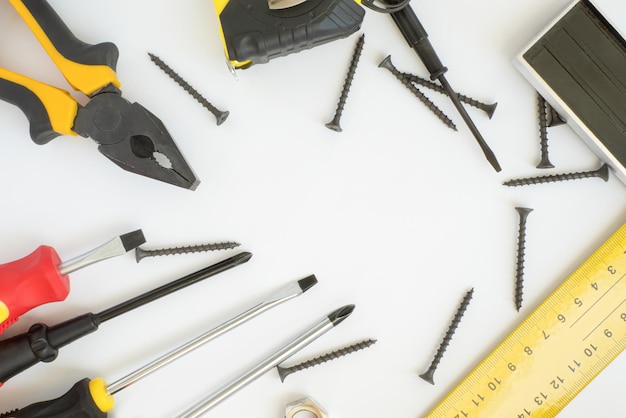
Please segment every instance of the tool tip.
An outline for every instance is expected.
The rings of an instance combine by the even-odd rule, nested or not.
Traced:
[[[343,321],[349,316],[351,315],[355,307],[354,303],[340,308],[328,315],[329,319],[332,323],[334,327]]]
[[[244,263],[250,260],[252,256],[252,253],[248,252],[243,252],[229,258],[234,261],[236,260],[238,264]]]
[[[298,281],[298,285],[299,285],[303,293],[305,292],[319,282],[318,281],[315,276],[316,275],[311,275]]]
[[[120,236],[120,239],[124,247],[125,251],[129,251],[138,247],[146,242],[144,235],[141,229],[134,231]]]

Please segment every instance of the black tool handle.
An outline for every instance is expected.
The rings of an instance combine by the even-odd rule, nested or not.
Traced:
[[[447,70],[440,60],[428,38],[428,34],[416,15],[410,4],[400,10],[390,14],[393,19],[408,43],[416,52],[429,72],[432,80],[440,78]]]
[[[7,380],[36,364],[40,362],[50,362],[56,359],[60,348],[76,340],[97,330],[100,323],[99,319],[96,315],[89,313],[50,327],[40,323],[32,325],[28,332],[0,341],[0,385],[4,384]]]
[[[90,380],[86,378],[76,383],[70,390],[60,397],[55,399],[36,403],[28,406],[24,408],[2,414],[0,418],[100,418],[107,417],[107,413],[100,410],[93,400],[89,386]]]

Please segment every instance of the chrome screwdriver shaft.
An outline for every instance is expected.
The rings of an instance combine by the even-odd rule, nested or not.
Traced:
[[[348,305],[334,311],[299,336],[280,348],[268,357],[244,373],[222,387],[181,414],[175,418],[195,418],[200,416],[248,384],[255,380],[287,359],[331,329],[347,318],[353,311],[355,305]]]
[[[247,310],[207,332],[186,343],[137,370],[109,385],[107,389],[110,395],[114,394],[156,371],[162,367],[187,354],[223,334],[250,320],[262,313],[282,303],[299,296],[317,283],[316,276],[312,275],[298,281],[291,283],[279,291],[264,299]]]

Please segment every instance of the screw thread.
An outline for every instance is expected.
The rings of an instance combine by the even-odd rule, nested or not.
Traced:
[[[469,105],[484,111],[490,119],[492,116],[498,103],[488,104],[484,103],[463,94],[457,93],[459,100]],[[412,82],[431,89],[442,94],[447,95],[446,89],[432,81],[426,79],[410,73],[403,72],[400,74],[411,82]]]
[[[148,54],[151,60],[164,72],[204,107],[212,113],[217,119],[218,125],[224,122],[229,115],[229,111],[222,111],[218,109],[204,97],[159,57],[149,52]]]
[[[351,86],[354,78],[360,57],[361,56],[364,44],[364,39],[365,35],[364,34],[359,37],[356,45],[342,89],[333,120],[326,125],[328,127],[333,130],[340,131],[339,122],[344,109]]]
[[[324,363],[355,352],[366,348],[374,344],[378,340],[368,339],[349,346],[344,347],[339,349],[308,360],[289,367],[282,367],[278,366],[279,373],[282,382],[290,374],[302,370]]]
[[[433,376],[453,336],[456,331],[467,308],[473,296],[474,289],[473,288],[467,292],[462,301],[442,340],[434,357],[427,371],[420,376],[425,380],[432,384],[434,384]]]
[[[519,217],[518,237],[516,269],[515,303],[518,312],[521,308],[523,300],[523,279],[524,271],[525,253],[526,231],[526,223],[528,215],[534,209],[520,207],[516,207]]]
[[[402,74],[392,63],[389,55],[379,64],[379,66],[387,69],[430,110],[447,126],[456,131],[458,130],[450,118],[416,87],[407,79]]]
[[[549,160],[548,145],[547,124],[547,105],[545,99],[538,92],[537,96],[538,114],[539,126],[540,144],[541,158],[537,168],[553,168],[554,166]]]
[[[219,243],[212,243],[196,245],[149,250],[138,247],[136,249],[136,258],[138,263],[142,258],[149,257],[170,255],[213,251],[231,249],[239,246],[240,244],[236,242],[223,242]]]
[[[563,181],[588,178],[597,177],[602,179],[606,182],[608,179],[609,173],[607,164],[603,164],[599,169],[592,171],[567,173],[543,176],[532,177],[509,180],[503,183],[503,185],[510,186],[518,186]]]

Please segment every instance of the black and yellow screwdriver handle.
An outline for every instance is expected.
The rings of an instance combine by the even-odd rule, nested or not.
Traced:
[[[77,382],[70,390],[60,397],[55,399],[36,403],[20,409],[2,414],[0,418],[102,418],[107,417],[107,412],[113,409],[114,404],[113,397],[108,393],[106,383],[100,378],[90,380],[86,378]]]
[[[293,0],[286,0],[286,8],[270,8],[270,3],[275,0],[213,0],[220,24],[220,30],[227,58],[231,67],[237,69],[242,69],[258,63],[266,63],[271,59],[314,47],[338,39],[346,37],[358,30],[366,13],[360,5],[360,0],[309,0],[293,5]]]
[[[119,53],[117,47],[111,43],[103,43],[95,45],[86,44],[75,37],[59,16],[45,0],[8,0],[27,24],[45,50],[62,73],[72,88],[90,96],[109,85],[120,86],[115,70]],[[75,100],[65,91],[10,71],[0,68],[0,98],[19,107],[26,115],[30,123],[31,138],[38,144],[44,144],[60,135],[76,135],[72,130],[78,106]]]

